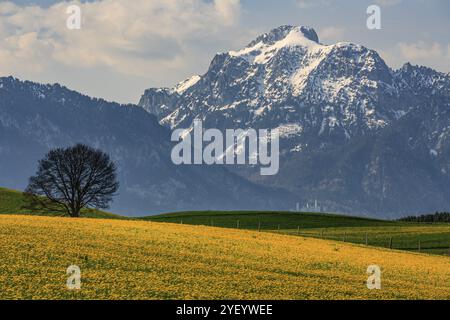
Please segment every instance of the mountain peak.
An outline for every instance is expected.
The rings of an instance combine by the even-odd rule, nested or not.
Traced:
[[[267,63],[270,59],[286,48],[302,48],[301,51],[308,49],[316,50],[325,47],[319,43],[319,39],[313,28],[302,26],[294,26],[286,25],[274,29],[271,31],[260,36],[249,44],[246,48],[238,51],[231,51],[227,53],[233,57],[239,57],[245,59],[250,63],[263,64]]]
[[[248,47],[252,47],[259,43],[262,43],[267,45],[271,45],[286,38],[290,33],[296,33],[309,40],[318,43],[319,39],[317,34],[313,28],[305,26],[300,26],[284,25],[273,29],[269,32],[263,34],[249,44]]]

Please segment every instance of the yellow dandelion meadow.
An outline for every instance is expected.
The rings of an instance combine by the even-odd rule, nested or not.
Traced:
[[[0,299],[7,299],[450,299],[450,259],[446,257],[423,255],[354,245],[322,240],[248,231],[136,221],[125,221],[16,216],[0,216]],[[366,283],[368,276],[367,271],[368,265],[378,265],[382,272],[382,290],[369,290]],[[79,266],[81,271],[81,290],[68,290],[66,284],[68,276],[66,272],[70,265]]]

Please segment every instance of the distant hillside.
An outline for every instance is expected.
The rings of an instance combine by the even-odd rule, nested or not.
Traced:
[[[47,212],[44,210],[35,209],[31,210],[28,208],[23,193],[18,191],[11,190],[3,188],[0,188],[0,215],[11,214],[28,215],[51,216],[61,216],[61,213],[56,213]],[[127,218],[114,214],[105,212],[98,210],[86,209],[82,211],[82,217],[94,218],[117,219],[125,219]]]
[[[317,228],[357,227],[365,227],[395,225],[395,222],[357,217],[331,214],[317,213],[276,212],[250,211],[238,211],[234,212],[220,211],[207,211],[203,212],[186,212],[166,214],[141,218],[148,221],[189,224],[194,225],[204,225],[229,228],[236,228],[239,224],[239,228],[253,230],[261,229],[262,230],[275,230],[279,227],[281,229],[294,229],[298,227],[302,229]]]

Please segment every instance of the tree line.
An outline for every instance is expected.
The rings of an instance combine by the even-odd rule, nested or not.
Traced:
[[[418,216],[408,216],[400,219],[397,221],[403,222],[407,222],[428,223],[449,223],[450,221],[450,213],[448,212],[436,212],[435,214],[431,214]]]

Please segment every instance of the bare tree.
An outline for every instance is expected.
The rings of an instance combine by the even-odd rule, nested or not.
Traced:
[[[43,207],[54,209],[56,207],[64,208],[65,212],[72,217],[79,217],[82,208],[88,208],[107,209],[119,187],[119,183],[117,182],[116,167],[107,154],[99,150],[94,149],[85,145],[80,144],[69,148],[59,148],[52,150],[40,161],[36,175],[30,178],[29,184],[25,192],[28,196],[32,197],[34,202]]]

